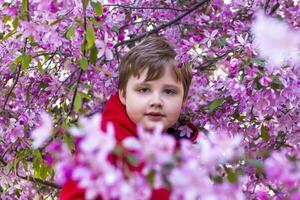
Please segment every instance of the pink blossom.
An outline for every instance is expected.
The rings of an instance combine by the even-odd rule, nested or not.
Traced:
[[[108,35],[106,31],[104,34],[104,40],[98,40],[98,38],[95,42],[96,47],[99,49],[98,56],[99,58],[103,56],[104,55],[107,60],[112,60],[113,58],[113,53],[111,49],[112,45],[112,44],[108,39]]]
[[[108,124],[107,128],[107,132],[104,133],[100,128],[101,119],[101,115],[99,114],[95,114],[91,119],[85,118],[81,118],[79,121],[80,128],[76,128],[74,127],[70,129],[71,134],[77,137],[82,137],[83,135],[83,138],[80,142],[79,146],[82,151],[86,153],[98,152],[95,158],[95,160],[99,163],[100,163],[105,160],[111,151],[112,151],[116,144],[116,141],[114,135],[114,130],[112,124]]]
[[[206,44],[207,44],[207,47],[210,48],[211,46],[212,41],[216,39],[215,38],[218,32],[218,30],[215,30],[210,33],[209,32],[205,30],[204,33],[205,37],[201,42],[201,43]]]
[[[252,25],[252,32],[254,39],[254,43],[257,49],[260,56],[268,61],[270,69],[282,67],[284,64],[299,65],[300,63],[300,49],[299,51],[300,40],[299,38],[300,32],[292,29],[285,23],[276,19],[266,16],[263,11],[259,11],[256,15],[256,19]]]
[[[186,124],[185,126],[181,126],[177,129],[181,131],[180,133],[180,137],[182,137],[186,135],[189,139],[190,138],[192,133],[193,133],[193,129],[192,131]]]
[[[51,135],[53,125],[53,121],[52,117],[48,114],[44,112],[40,114],[41,118],[41,125],[33,130],[31,133],[31,136],[33,140],[33,147],[35,148],[39,148]]]

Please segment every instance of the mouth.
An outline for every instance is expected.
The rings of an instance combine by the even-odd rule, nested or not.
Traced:
[[[160,121],[164,116],[165,118],[165,115],[161,113],[157,112],[148,112],[150,113],[146,113],[145,116],[146,116],[152,121]]]

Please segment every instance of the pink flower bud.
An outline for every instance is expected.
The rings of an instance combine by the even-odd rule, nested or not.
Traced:
[[[49,77],[43,77],[42,81],[43,79],[43,82],[47,83],[51,82],[51,78]]]
[[[50,12],[55,13],[58,11],[58,8],[55,2],[53,0],[50,5]]]
[[[123,34],[119,34],[118,37],[119,40],[122,41],[125,39],[125,35]]]
[[[113,42],[109,41],[107,43],[108,48],[109,47],[113,47]]]

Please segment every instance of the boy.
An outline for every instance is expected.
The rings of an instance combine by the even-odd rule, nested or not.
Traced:
[[[188,91],[191,81],[191,73],[189,67],[177,68],[178,63],[175,60],[176,53],[172,46],[163,37],[149,37],[133,48],[123,57],[119,66],[119,91],[117,95],[111,97],[107,103],[102,114],[103,120],[102,128],[105,128],[107,122],[112,121],[115,127],[117,140],[120,141],[127,137],[136,135],[136,124],[141,123],[144,128],[149,130],[153,129],[155,125],[162,124],[165,131],[171,134],[178,140],[182,138],[186,138],[194,141],[197,137],[197,129],[190,123],[185,124],[191,128],[193,132],[190,137],[184,136],[180,136],[179,131],[171,128],[178,120],[182,107],[187,99]]]
[[[141,124],[146,130],[151,130],[157,125],[162,125],[164,131],[172,135],[178,140],[182,138],[186,138],[193,141],[197,138],[198,132],[197,128],[190,123],[180,125],[186,125],[191,129],[192,133],[190,137],[180,134],[179,130],[173,127],[176,123],[179,117],[182,108],[187,98],[188,91],[191,81],[191,76],[190,69],[186,67],[180,68],[177,67],[178,63],[175,60],[176,53],[170,44],[163,37],[149,37],[133,48],[123,57],[119,66],[119,88],[118,93],[110,98],[107,103],[102,114],[102,121],[101,128],[105,130],[107,122],[112,122],[114,126],[116,139],[119,143],[124,139],[131,136],[136,136],[136,124]],[[84,190],[78,189],[75,182],[69,181],[63,188],[61,194],[60,200],[84,199]],[[157,189],[152,192],[152,199],[158,200],[169,199],[169,191],[165,189]]]

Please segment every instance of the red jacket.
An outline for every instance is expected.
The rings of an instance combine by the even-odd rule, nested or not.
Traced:
[[[112,122],[114,126],[117,142],[122,142],[126,138],[132,136],[136,136],[136,126],[129,118],[126,112],[126,108],[121,102],[118,95],[113,95],[108,101],[102,113],[102,121],[101,128],[105,131],[107,122]],[[69,180],[62,188],[60,196],[60,200],[84,200],[84,190],[77,187],[76,181]],[[167,189],[161,188],[163,189],[157,189],[153,190],[151,199],[156,200],[168,200],[170,193]],[[192,141],[196,141],[198,134],[197,128],[190,123],[186,124],[192,129],[194,133],[190,139]],[[178,140],[180,139],[176,133],[175,129],[170,129],[168,132],[173,135]]]

